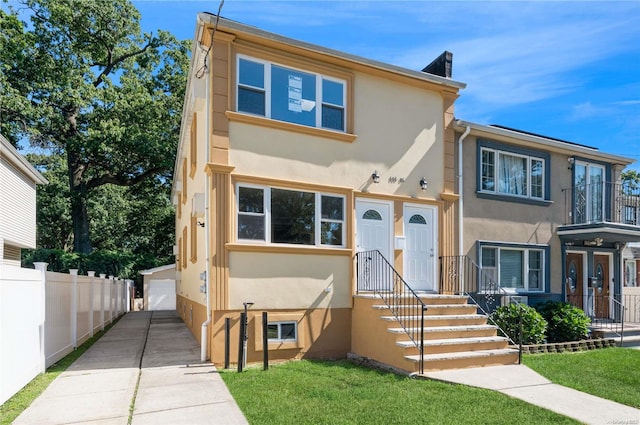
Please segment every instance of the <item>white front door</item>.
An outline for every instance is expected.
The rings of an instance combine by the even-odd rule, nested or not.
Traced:
[[[405,239],[404,262],[404,279],[414,291],[437,291],[436,273],[437,253],[437,242],[436,207],[404,205],[404,225]]]
[[[391,208],[391,204],[383,202],[356,200],[356,243],[358,252],[364,251],[377,250],[392,264],[391,249],[391,226],[390,222]]]
[[[356,246],[358,252],[378,250],[391,265],[393,260],[391,256],[392,252],[391,241],[392,228],[390,222],[392,203],[364,200],[356,200]],[[363,262],[358,264],[358,290],[388,290],[392,288],[392,280],[388,279],[389,274],[384,272],[385,268],[384,261],[373,255],[368,258],[363,258]]]

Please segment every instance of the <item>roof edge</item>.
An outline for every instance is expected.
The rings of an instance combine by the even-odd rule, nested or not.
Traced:
[[[579,153],[601,158],[613,163],[628,166],[636,161],[633,159],[619,155],[602,152],[596,148],[552,138],[500,127],[475,123],[455,118],[454,127],[457,131],[463,131],[468,127],[477,132],[492,135],[520,139],[545,146],[563,150],[568,154],[574,153],[575,154]]]
[[[8,141],[5,137],[0,134],[0,157],[8,157],[10,161],[37,184],[48,184],[48,180]]]
[[[292,45],[311,52],[338,57],[344,60],[360,64],[366,66],[431,82],[431,83],[440,84],[459,90],[466,88],[466,83],[459,82],[451,79],[382,62],[337,50],[273,33],[259,28],[228,19],[221,16],[218,23],[218,30],[225,29],[245,33],[284,44]],[[210,25],[215,25],[216,15],[208,12],[199,12],[197,21]]]

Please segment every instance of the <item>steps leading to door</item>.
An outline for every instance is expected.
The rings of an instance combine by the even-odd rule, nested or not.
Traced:
[[[518,350],[509,348],[507,338],[498,336],[496,327],[487,323],[487,316],[477,313],[476,305],[468,304],[468,297],[455,295],[422,295],[421,298],[427,307],[424,319],[424,370],[437,370],[494,365],[516,364],[518,360]],[[413,373],[419,371],[419,349],[401,326],[399,321],[378,296],[369,294],[354,296],[354,308],[352,342],[355,354]],[[412,316],[401,317],[409,323],[419,323],[420,317]],[[361,325],[366,328],[369,335],[365,338],[359,334]],[[407,305],[398,307],[398,311],[416,311]],[[416,331],[420,328],[413,328],[408,331]]]

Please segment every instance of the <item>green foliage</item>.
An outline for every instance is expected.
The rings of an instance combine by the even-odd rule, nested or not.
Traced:
[[[505,332],[500,332],[503,336],[507,336],[512,339],[517,344],[520,339],[520,333],[519,329],[520,317],[522,317],[522,328],[523,344],[539,344],[543,342],[545,337],[545,332],[547,328],[547,323],[537,310],[530,306],[522,304],[513,303],[497,308],[491,315],[491,320]]]
[[[85,275],[89,271],[95,271],[97,275],[104,273],[108,276],[112,275],[116,277],[136,280],[140,279],[139,271],[171,263],[171,261],[164,261],[164,259],[151,256],[133,253],[129,251],[124,252],[105,250],[96,250],[89,254],[67,252],[57,249],[22,250],[22,267],[33,268],[34,262],[48,262],[48,270],[56,272],[67,272],[71,269],[78,269],[80,275]]]
[[[548,323],[547,332],[547,338],[548,342],[560,342],[577,341],[586,338],[589,330],[590,320],[586,315],[583,310],[568,303],[562,302],[547,302],[535,307]]]
[[[189,43],[178,41],[168,33],[142,34],[139,23],[140,15],[128,0],[94,1],[71,0],[19,0],[20,7],[0,11],[0,130],[10,142],[25,141],[45,156],[57,156],[49,162],[41,160],[42,168],[52,172],[53,187],[42,192],[50,197],[42,202],[45,208],[38,226],[52,226],[40,232],[48,247],[65,249],[72,243],[74,251],[88,253],[92,250],[91,234],[98,240],[98,246],[127,245],[126,240],[104,240],[119,232],[112,229],[125,232],[128,220],[126,204],[132,200],[109,186],[134,187],[149,180],[167,197],[178,141],[188,62]],[[172,230],[166,236],[165,251],[172,246]],[[134,245],[159,245],[154,241],[134,241]],[[164,223],[165,215],[156,218]],[[69,237],[69,221],[73,238]],[[113,228],[106,232],[101,231],[109,226]],[[57,213],[62,220],[54,220]],[[107,225],[112,216],[115,221]],[[66,203],[66,211],[60,211]]]

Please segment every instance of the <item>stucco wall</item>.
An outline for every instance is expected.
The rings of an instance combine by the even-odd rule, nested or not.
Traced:
[[[354,104],[350,106],[354,114],[354,131],[358,138],[352,143],[339,141],[277,129],[262,128],[254,125],[235,122],[230,122],[230,162],[235,168],[234,173],[344,187],[381,193],[415,196],[436,199],[443,188],[443,101],[439,94],[361,73],[355,73],[354,84]],[[427,191],[420,190],[418,182],[423,175],[430,183]],[[371,185],[370,176],[376,169],[380,175],[380,184]]]
[[[564,195],[562,189],[571,187],[571,171],[568,166],[567,155],[551,153],[548,165],[550,169],[550,203],[546,205],[534,205],[521,202],[481,198],[477,196],[477,142],[475,137],[469,136],[464,143],[463,154],[464,186],[463,190],[464,204],[464,232],[463,253],[477,261],[477,240],[525,244],[542,244],[550,246],[550,257],[551,293],[558,293],[562,292],[562,265],[561,246],[559,238],[555,233],[557,226],[564,222]]]
[[[255,302],[253,309],[305,309],[310,307],[319,308],[349,308],[351,304],[351,276],[352,261],[350,256],[301,255],[280,253],[231,252],[230,257],[230,309],[243,309],[243,302]]]

